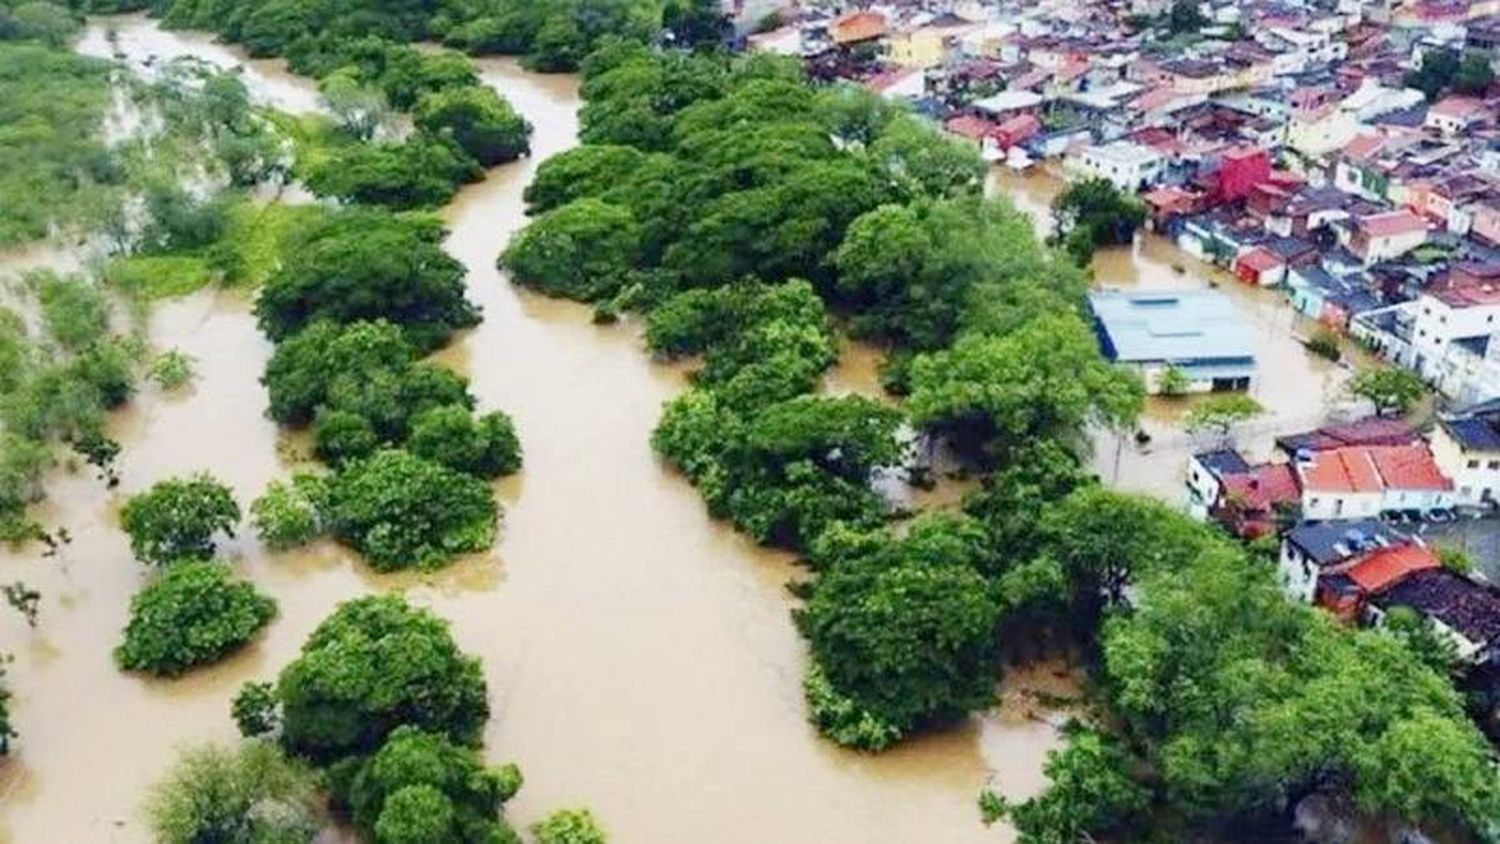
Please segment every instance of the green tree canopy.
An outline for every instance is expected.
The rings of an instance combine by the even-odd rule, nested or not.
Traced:
[[[517,158],[529,152],[530,124],[491,88],[478,86],[450,87],[425,95],[418,101],[415,112],[415,123],[421,129],[434,135],[447,135],[466,153],[484,167],[491,167]]]
[[[129,535],[132,553],[143,563],[162,566],[180,559],[209,559],[213,555],[216,535],[220,533],[231,535],[242,514],[229,488],[206,474],[200,473],[189,477],[163,480],[129,499],[121,510],[122,526]]]
[[[125,629],[123,642],[114,650],[115,661],[123,669],[173,677],[199,665],[215,662],[246,644],[277,613],[275,601],[257,592],[252,584],[233,580],[227,566],[218,562],[190,560],[170,565],[131,600],[130,619]]]
[[[397,595],[364,597],[343,603],[313,631],[297,659],[283,669],[276,686],[276,698],[281,707],[282,741],[290,750],[321,761],[374,752],[397,727],[407,725],[445,736],[457,745],[475,745],[489,716],[486,685],[478,661],[461,653],[450,636],[447,624],[429,611],[412,607]]]
[[[262,842],[281,844],[308,844],[315,840],[322,824],[319,795],[314,776],[298,764],[285,758],[274,745],[259,741],[247,741],[233,748],[210,744],[186,748],[168,774],[153,787],[145,808],[153,838],[164,844],[199,844],[206,841],[246,844]]]
[[[485,550],[495,542],[500,510],[485,482],[397,449],[386,449],[343,467],[329,479],[324,518],[334,536],[362,553],[371,566],[382,571],[413,567],[429,568],[444,565],[460,554]]]
[[[456,330],[477,324],[478,312],[464,297],[464,268],[440,247],[441,229],[430,222],[370,211],[338,213],[287,249],[286,264],[267,281],[255,305],[260,328],[274,340],[281,340],[319,319],[345,323],[384,318],[403,328],[416,346],[429,349],[442,343]]]

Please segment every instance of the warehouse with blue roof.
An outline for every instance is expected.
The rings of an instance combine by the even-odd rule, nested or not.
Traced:
[[[1250,389],[1255,373],[1256,363],[1248,320],[1227,297],[1213,290],[1101,291],[1088,297],[1095,327],[1103,354],[1112,361],[1138,368],[1149,393],[1170,392],[1173,384],[1182,392],[1206,392]],[[1180,379],[1166,376],[1172,370],[1182,374]]]

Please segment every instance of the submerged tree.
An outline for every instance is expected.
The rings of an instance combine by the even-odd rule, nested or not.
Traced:
[[[231,536],[242,514],[229,488],[203,472],[189,477],[159,481],[147,490],[130,498],[121,511],[121,523],[129,535],[132,552],[144,564],[162,566],[180,559],[210,559],[215,549],[215,536],[221,533]]]

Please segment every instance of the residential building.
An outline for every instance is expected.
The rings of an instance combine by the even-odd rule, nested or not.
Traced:
[[[1278,566],[1281,583],[1288,595],[1309,605],[1315,601],[1318,582],[1325,571],[1332,572],[1345,565],[1355,558],[1376,550],[1409,543],[1410,539],[1377,519],[1364,519],[1342,522],[1303,523],[1287,531],[1283,536]]]
[[[1428,619],[1455,644],[1460,658],[1473,664],[1487,659],[1500,639],[1500,589],[1441,567],[1425,567],[1385,589],[1371,600],[1371,616],[1377,622],[1394,607],[1405,607]]]
[[[1441,469],[1455,481],[1455,503],[1472,506],[1493,506],[1500,497],[1500,400],[1491,400],[1457,414],[1441,417],[1431,435],[1431,446],[1434,457]]]
[[[1167,162],[1164,156],[1147,146],[1123,140],[1087,148],[1069,162],[1069,168],[1077,176],[1083,178],[1103,178],[1121,190],[1133,193],[1157,182],[1165,170]]]
[[[1303,518],[1310,520],[1344,520],[1376,517],[1384,513],[1412,511],[1421,513],[1449,508],[1454,504],[1453,481],[1442,472],[1425,444],[1399,446],[1352,446],[1322,451],[1299,452],[1292,464],[1299,481]]]

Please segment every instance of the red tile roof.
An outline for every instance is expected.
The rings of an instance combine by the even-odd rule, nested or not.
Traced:
[[[1366,449],[1355,447],[1318,452],[1312,458],[1299,466],[1303,487],[1308,490],[1322,492],[1378,492],[1384,488]]]
[[[1224,477],[1222,482],[1227,496],[1233,497],[1248,510],[1269,510],[1276,504],[1286,504],[1298,502],[1300,495],[1297,479],[1288,463],[1268,463],[1252,467],[1249,472]]]
[[[1473,119],[1483,114],[1487,109],[1481,100],[1475,98],[1456,96],[1449,96],[1430,107],[1430,112],[1444,116],[1460,119]]]
[[[1247,267],[1258,274],[1284,265],[1285,261],[1277,254],[1263,247],[1255,247],[1237,259],[1237,263]]]
[[[1453,489],[1453,482],[1443,474],[1424,444],[1384,446],[1353,446],[1318,452],[1299,466],[1303,487],[1309,491],[1324,492],[1378,492],[1386,489],[1439,491]]]
[[[1453,489],[1453,481],[1443,474],[1426,446],[1419,445],[1369,447],[1368,451],[1387,488],[1406,490],[1424,490],[1437,491]]]
[[[830,27],[830,34],[835,43],[846,44],[882,37],[886,31],[886,19],[883,14],[873,11],[860,11],[839,18]]]
[[[1380,237],[1426,230],[1426,222],[1418,215],[1406,209],[1398,210],[1357,218],[1356,223],[1369,237]]]
[[[971,140],[978,141],[993,133],[996,127],[992,122],[978,117],[967,115],[950,118],[944,125],[947,131],[954,134]]]
[[[1397,584],[1415,572],[1439,567],[1440,563],[1431,550],[1424,546],[1413,544],[1408,544],[1378,549],[1368,554],[1342,572],[1368,594],[1376,594]]]

